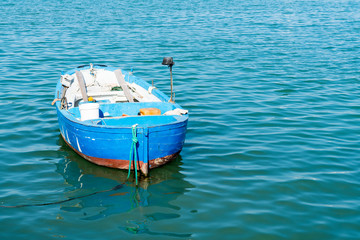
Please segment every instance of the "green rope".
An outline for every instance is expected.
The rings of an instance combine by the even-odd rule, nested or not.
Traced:
[[[133,161],[134,159],[134,163],[135,167],[134,168],[136,181],[136,185],[138,185],[137,167],[137,150],[136,145],[138,141],[137,136],[137,124],[136,124],[132,126],[132,142],[129,159],[129,166],[127,179],[129,179],[131,171],[132,160]]]
[[[112,87],[111,91],[122,91],[122,87],[120,86],[114,86],[116,87]]]

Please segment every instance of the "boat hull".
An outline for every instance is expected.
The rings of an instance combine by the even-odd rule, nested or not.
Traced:
[[[132,128],[126,127],[113,127],[109,128],[102,126],[87,126],[71,120],[64,115],[64,110],[60,110],[57,106],[57,112],[60,131],[64,140],[74,151],[87,160],[95,164],[112,168],[125,169],[129,169],[130,154],[132,143]],[[185,139],[187,124],[187,118],[184,118],[184,121],[168,124],[158,126],[142,127],[137,128],[137,137],[138,141],[136,145],[136,151],[138,162],[138,168],[143,174],[148,175],[148,170],[154,168],[158,167],[176,158],[182,149]],[[134,164],[132,164],[131,169],[134,169]]]
[[[94,163],[94,164],[111,168],[122,169],[129,169],[129,160],[115,159],[107,159],[95,157],[91,157],[84,154],[76,149],[70,144],[66,141],[66,140],[63,135],[62,137],[63,139],[69,147],[73,150],[79,155],[90,162]],[[155,159],[149,160],[149,163],[145,163],[141,161],[138,162],[138,171],[145,172],[149,169],[155,168],[163,165],[177,158],[180,152],[181,151],[178,152],[164,157],[160,157]],[[135,167],[133,163],[131,166],[131,170],[134,170]]]

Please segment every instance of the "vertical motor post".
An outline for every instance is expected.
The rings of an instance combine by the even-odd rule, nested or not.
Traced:
[[[170,68],[170,72],[171,88],[171,93],[169,102],[170,102],[174,103],[173,96],[173,85],[172,70],[172,66],[175,64],[172,57],[164,57],[163,60],[162,65],[166,65]]]

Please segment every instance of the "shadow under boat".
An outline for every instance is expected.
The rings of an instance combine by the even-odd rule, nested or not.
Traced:
[[[166,165],[152,170],[151,175],[147,178],[140,178],[138,187],[136,187],[133,173],[127,181],[128,171],[103,167],[90,163],[75,153],[64,141],[59,134],[58,146],[60,146],[59,150],[65,153],[64,158],[57,163],[57,172],[63,176],[68,186],[64,194],[68,198],[99,192],[83,198],[79,198],[61,205],[62,211],[77,212],[82,211],[84,216],[83,220],[92,220],[102,218],[110,215],[122,213],[138,207],[155,206],[167,207],[178,210],[180,208],[170,203],[182,195],[194,186],[185,180],[185,176],[181,172],[181,156],[170,163]],[[121,187],[113,191],[105,191],[113,188],[120,183]]]

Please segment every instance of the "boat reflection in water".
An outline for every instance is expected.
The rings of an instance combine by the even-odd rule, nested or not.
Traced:
[[[152,170],[150,177],[145,179],[139,179],[139,186],[135,187],[135,180],[132,174],[127,182],[127,171],[108,168],[95,165],[83,159],[68,147],[61,137],[59,137],[60,151],[64,152],[64,158],[57,163],[57,172],[61,174],[64,178],[68,187],[65,192],[66,198],[71,198],[96,193],[91,195],[61,204],[61,210],[68,212],[80,212],[81,220],[94,220],[104,218],[111,215],[124,213],[139,207],[156,206],[169,208],[170,212],[176,212],[171,214],[165,213],[157,213],[146,215],[150,219],[164,219],[181,217],[176,213],[180,208],[170,203],[193,187],[190,183],[184,180],[184,175],[180,172],[181,168],[181,161],[180,157],[165,166]],[[120,189],[110,190],[120,184]],[[139,230],[135,227],[135,231],[141,231],[141,226]]]

